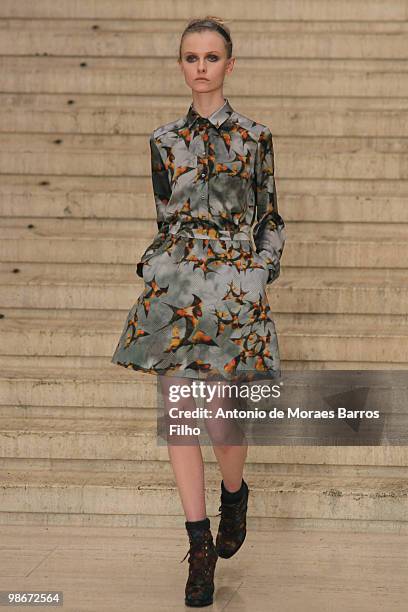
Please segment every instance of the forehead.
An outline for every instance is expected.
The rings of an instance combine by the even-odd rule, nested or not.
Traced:
[[[182,48],[183,52],[206,53],[213,51],[223,52],[225,49],[225,41],[222,35],[217,32],[206,29],[199,32],[189,32],[183,37]]]

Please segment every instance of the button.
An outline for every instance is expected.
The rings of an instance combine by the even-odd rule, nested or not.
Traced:
[[[201,197],[201,199],[205,199],[206,195],[205,197],[205,194],[202,194]]]
[[[202,178],[205,178],[206,177],[206,173],[204,171],[201,175]]]

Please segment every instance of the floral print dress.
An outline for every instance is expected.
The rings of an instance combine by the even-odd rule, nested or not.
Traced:
[[[278,212],[272,135],[269,128],[235,111],[226,97],[224,104],[207,118],[200,115],[191,103],[185,116],[155,129],[150,137],[152,182],[156,208],[158,232],[137,263],[136,274],[144,280],[144,289],[129,312],[111,361],[118,365],[152,374],[202,379],[251,380],[255,377],[280,377],[280,362],[277,336],[265,288],[279,276],[281,257],[285,241],[285,224]]]

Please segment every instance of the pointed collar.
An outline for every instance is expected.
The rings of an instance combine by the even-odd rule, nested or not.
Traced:
[[[232,107],[229,102],[228,98],[224,98],[224,103],[209,116],[208,119],[215,127],[220,127],[223,122],[230,117],[233,112],[234,112]],[[195,109],[192,102],[189,107],[188,111],[185,117],[186,123],[189,128],[193,125],[195,121],[199,118],[207,119],[202,117]]]

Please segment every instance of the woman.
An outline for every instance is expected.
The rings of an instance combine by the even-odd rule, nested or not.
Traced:
[[[285,241],[285,226],[277,208],[272,137],[269,128],[238,113],[223,94],[224,79],[234,68],[230,31],[218,17],[208,17],[189,21],[181,37],[178,62],[193,99],[185,116],[154,129],[150,137],[153,188],[157,214],[158,233],[137,264],[137,274],[144,279],[144,290],[130,311],[111,362],[158,376],[168,415],[170,389],[194,380],[249,381],[259,376],[275,377],[281,375],[277,337],[266,293],[266,286],[274,281],[280,273],[280,260]],[[221,472],[221,516],[215,546],[205,505],[204,469],[201,448],[196,436],[172,435],[168,450],[186,518],[185,524],[190,542],[189,575],[185,589],[185,604],[191,606],[204,606],[213,602],[215,568],[218,556],[230,559],[241,546],[246,536],[246,517],[249,489],[243,478],[243,468],[247,453],[247,442],[234,423],[215,426],[210,418],[205,420]],[[178,404],[178,409],[194,409],[197,404],[191,395]],[[223,406],[233,406],[233,400],[222,398]]]

